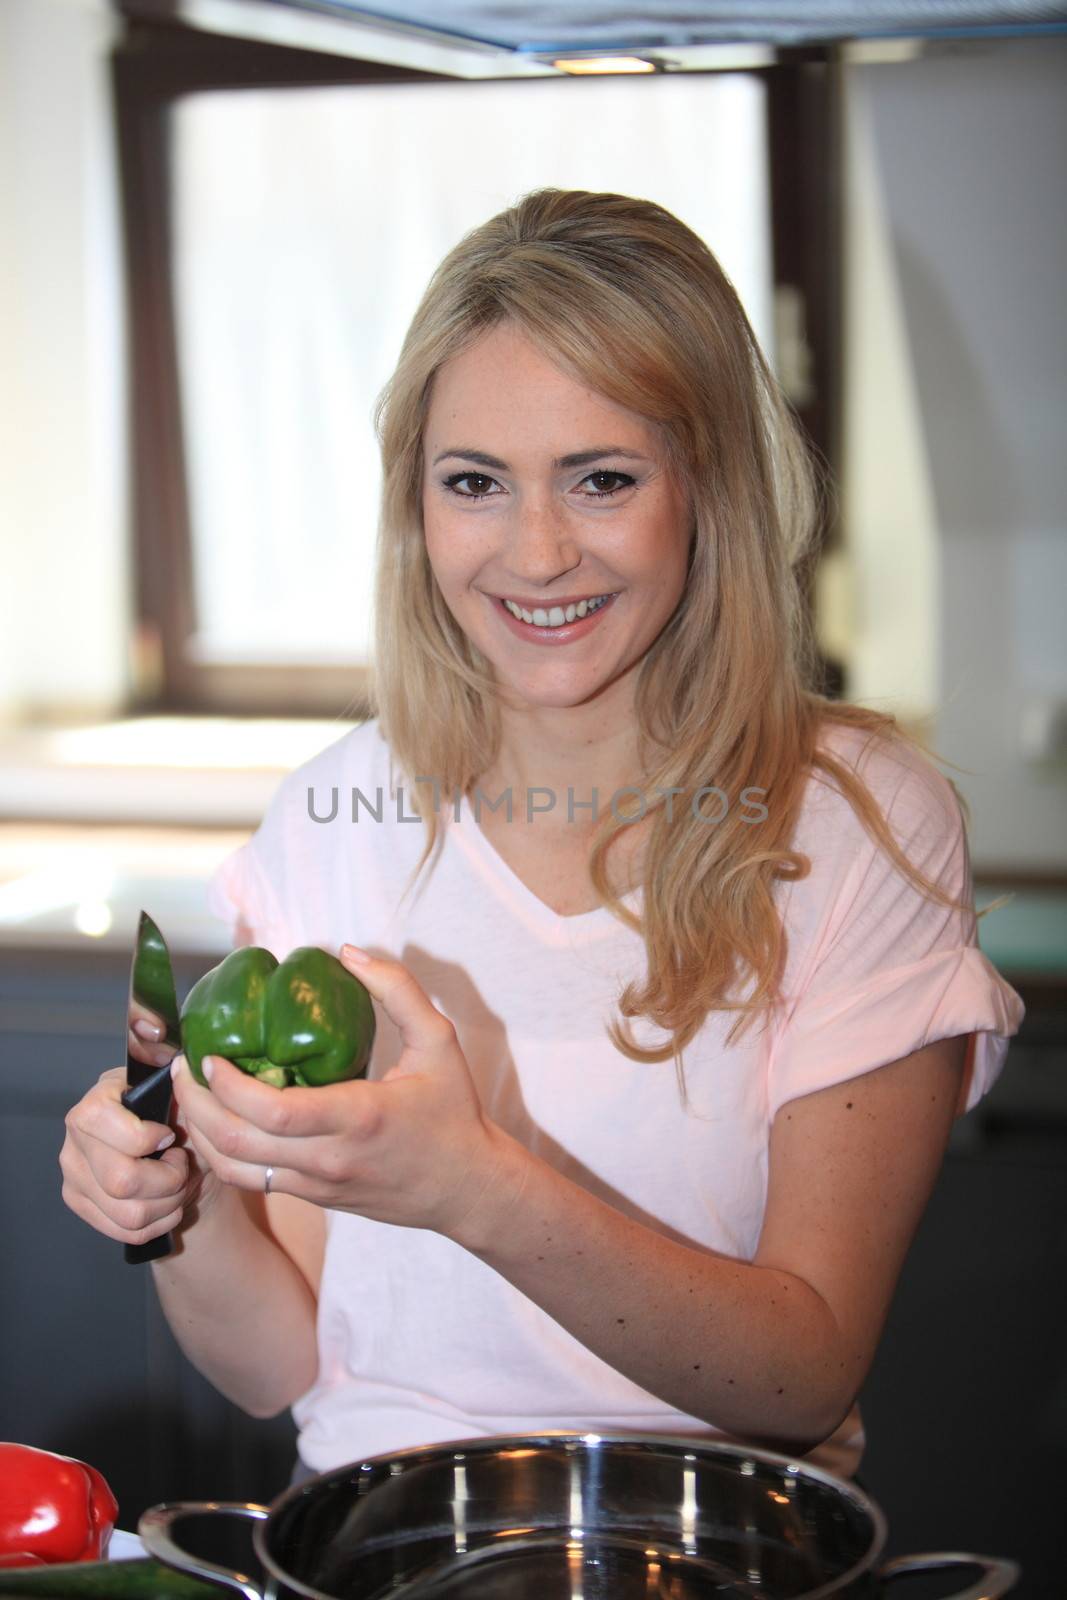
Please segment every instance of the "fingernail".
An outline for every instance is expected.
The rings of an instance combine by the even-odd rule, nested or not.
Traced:
[[[215,1067],[215,1058],[207,1055],[202,1062],[202,1071],[206,1080],[210,1083]]]
[[[161,1152],[175,1142],[175,1136],[173,1132],[169,1132],[163,1136],[155,1148],[156,1153]]]
[[[350,944],[344,944],[341,951],[342,955],[357,963],[371,961],[372,957],[363,949]]]
[[[163,1030],[161,1026],[142,1019],[134,1023],[134,1032],[141,1038],[147,1041],[157,1041],[163,1036]]]

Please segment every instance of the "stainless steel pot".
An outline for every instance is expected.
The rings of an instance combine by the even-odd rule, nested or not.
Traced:
[[[1009,1592],[1020,1575],[1016,1563],[960,1553],[937,1553],[878,1563],[887,1535],[881,1509],[853,1483],[783,1455],[685,1438],[551,1432],[460,1441],[358,1461],[289,1488],[268,1507],[210,1502],[169,1503],[148,1509],[137,1530],[156,1558],[254,1600],[292,1600],[690,1600],[813,1600],[882,1597],[893,1578],[906,1573],[958,1566],[967,1579],[955,1600],[993,1600]],[[181,1541],[195,1533],[195,1519],[223,1515],[254,1519],[253,1544],[267,1577],[265,1591],[248,1577],[197,1558]]]

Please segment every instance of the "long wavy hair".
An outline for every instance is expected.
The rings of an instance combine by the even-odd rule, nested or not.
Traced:
[[[732,285],[705,242],[654,201],[613,193],[541,188],[466,234],[435,270],[407,332],[396,369],[377,398],[373,416],[384,465],[375,586],[376,636],[368,699],[427,831],[425,847],[407,886],[411,889],[442,832],[433,796],[411,778],[434,773],[446,794],[467,793],[497,757],[501,725],[492,665],[461,630],[444,601],[428,561],[422,522],[423,434],[434,376],[440,367],[501,321],[518,327],[558,368],[649,422],[688,497],[692,524],[687,583],[677,609],[640,664],[634,704],[648,787],[692,793],[713,783],[731,797],[750,787],[763,791],[767,817],[757,829],[734,807],[715,827],[669,822],[664,798],[649,800],[642,917],[634,914],[611,889],[606,854],[632,814],[605,814],[594,834],[588,870],[605,908],[644,937],[648,971],[625,987],[617,1002],[623,1019],[644,1016],[673,1037],[663,1048],[642,1048],[615,1019],[607,1027],[614,1046],[635,1062],[661,1062],[673,1055],[684,1099],[683,1051],[712,1010],[737,1011],[730,1041],[777,1000],[787,949],[773,884],[808,875],[810,860],[790,847],[806,782],[816,767],[837,783],[871,835],[913,883],[943,906],[961,906],[915,869],[900,850],[867,786],[850,767],[816,744],[823,725],[834,722],[927,752],[895,716],[829,698],[819,690],[819,664],[800,581],[827,505],[826,477],[771,373]],[[752,979],[746,998],[736,994],[742,975]]]

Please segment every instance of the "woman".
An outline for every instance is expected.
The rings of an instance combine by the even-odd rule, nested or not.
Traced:
[[[817,525],[813,467],[730,285],[704,243],[659,205],[621,195],[543,189],[466,235],[432,277],[376,414],[385,468],[376,593],[375,713],[283,782],[254,838],[219,869],[212,900],[246,943],[336,949],[378,1002],[379,1032],[369,1080],[321,1089],[271,1089],[216,1059],[209,1091],[176,1064],[179,1137],[156,1163],[137,1159],[174,1135],[121,1109],[122,1071],[109,1072],[70,1114],[62,1160],[66,1203],[109,1237],[135,1243],[174,1228],[181,1250],[152,1268],[171,1327],[194,1364],[255,1416],[292,1406],[300,1428],[298,1475],[409,1445],[554,1427],[725,1436],[788,1451],[850,1474],[864,1446],[857,1402],[904,1257],[935,1181],[952,1125],[994,1082],[1024,1007],[977,947],[967,842],[956,791],[890,717],[821,696],[795,574]]]

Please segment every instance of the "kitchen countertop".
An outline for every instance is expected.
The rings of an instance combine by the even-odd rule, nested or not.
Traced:
[[[132,949],[139,913],[144,908],[159,925],[173,953],[224,954],[230,947],[229,929],[207,909],[206,884],[219,862],[248,838],[251,829],[10,822],[0,824],[0,947],[83,951]]]
[[[207,910],[206,884],[218,863],[249,836],[260,821],[282,777],[342,736],[355,723],[341,720],[149,715],[67,726],[33,726],[0,730],[0,947],[76,951],[131,949],[141,908],[156,919],[174,953],[223,954],[229,947],[229,931]]]
[[[1054,888],[1018,888],[1007,881],[982,880],[976,884],[976,907],[979,911],[1002,894],[1011,893],[1013,897],[1009,903],[992,911],[978,922],[979,943],[984,952],[1006,977],[1067,985],[1067,890]]]
[[[356,723],[338,720],[152,715],[81,726],[0,729],[0,819],[228,827],[256,826],[282,777],[344,735]]]

